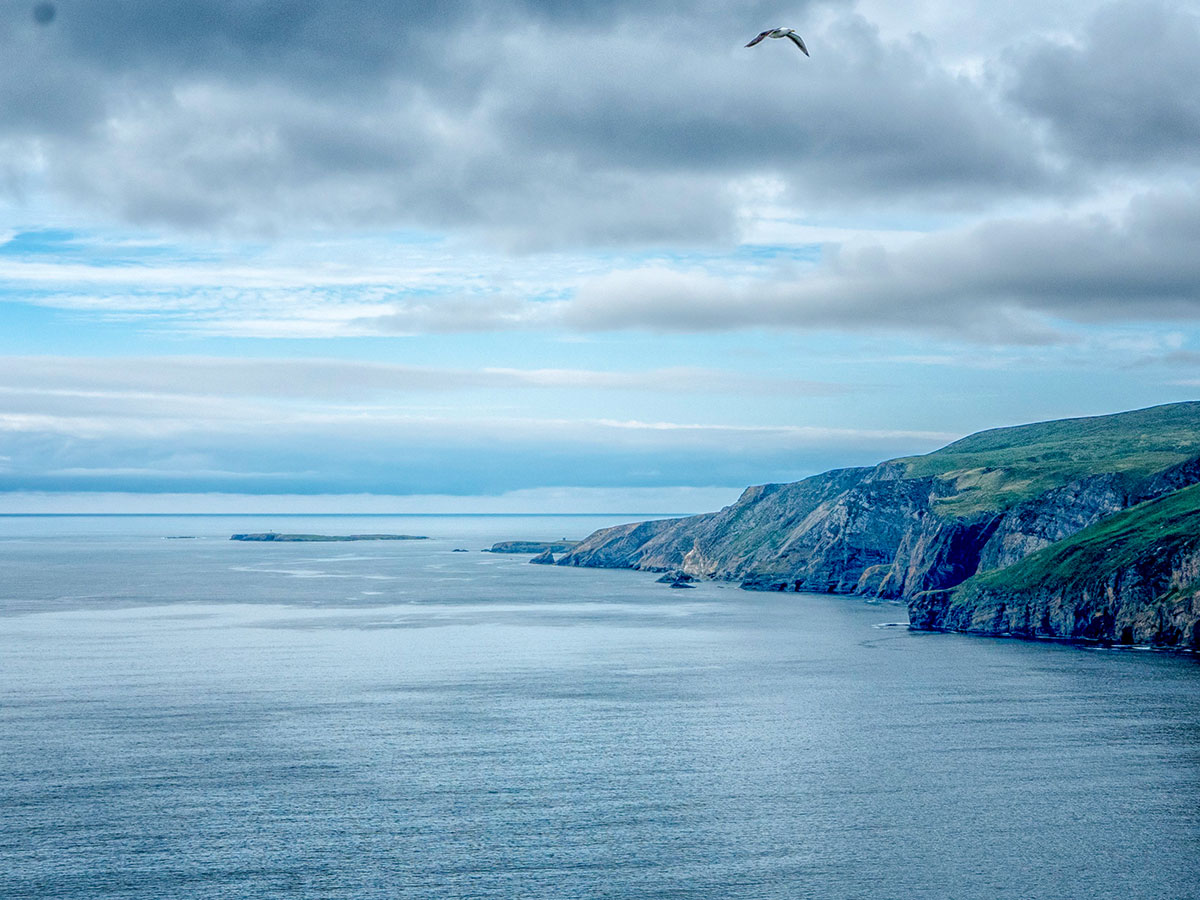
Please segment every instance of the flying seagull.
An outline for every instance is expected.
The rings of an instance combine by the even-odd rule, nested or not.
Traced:
[[[810,55],[804,42],[800,36],[791,28],[778,27],[764,31],[757,36],[745,46],[751,47],[757,44],[766,38],[789,38],[806,56]]]

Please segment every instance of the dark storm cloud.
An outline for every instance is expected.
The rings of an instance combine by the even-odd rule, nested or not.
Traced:
[[[268,0],[96,0],[60,5],[50,28],[34,23],[28,5],[9,0],[0,8],[11,27],[0,28],[0,183],[17,190],[23,176],[41,179],[66,196],[134,223],[269,233],[313,226],[397,226],[486,232],[494,242],[520,249],[576,244],[658,244],[729,240],[758,183],[773,184],[773,198],[809,213],[872,214],[902,207],[982,212],[1013,198],[1078,195],[1114,161],[1150,180],[1164,164],[1193,168],[1200,131],[1200,31],[1194,14],[1165,2],[1123,3],[1104,8],[1080,33],[1056,41],[1016,34],[970,77],[949,64],[942,48],[921,37],[885,38],[847,2],[789,7],[762,2],[737,6],[703,0],[586,3],[545,0],[507,2]],[[747,51],[741,46],[760,25],[786,19],[806,28],[812,59],[774,41]]]
[[[135,222],[272,231],[311,224],[481,229],[509,246],[709,240],[731,236],[740,199],[731,186],[744,179],[774,178],[794,201],[883,205],[919,196],[923,204],[963,204],[996,194],[1041,190],[1047,177],[1028,132],[979,83],[948,72],[924,41],[886,42],[867,22],[835,5],[825,7],[830,25],[811,37],[812,60],[774,43],[743,53],[744,39],[780,13],[776,4],[652,3],[458,3],[202,0],[188,3],[94,0],[61,9],[52,29],[25,26],[0,32],[0,139],[35,148],[47,181],[65,194]]]
[[[1080,158],[1142,167],[1149,163],[1173,162],[1195,166],[1200,137],[1200,21],[1194,5],[1190,10],[1153,2],[1125,2],[1101,10],[1077,43],[1039,41],[1023,54],[1011,94],[1014,101],[1051,125],[1052,133],[1067,152]]]
[[[497,119],[511,145],[526,153],[568,153],[588,167],[611,167],[648,173],[684,170],[727,175],[774,172],[790,177],[794,185],[815,194],[885,198],[930,191],[933,200],[948,192],[1030,187],[1044,177],[1030,153],[1026,134],[971,84],[945,71],[921,43],[889,45],[864,20],[847,16],[824,37],[816,64],[769,44],[760,58],[727,59],[728,34],[709,34],[698,40],[700,48],[664,62],[662,43],[633,41],[625,34],[567,36],[559,46],[572,61],[568,67],[560,55],[523,48],[527,58],[514,68],[517,81],[501,98]]]
[[[724,4],[701,0],[606,0],[584,3],[567,0],[359,0],[352,4],[323,0],[189,0],[180,3],[157,0],[89,0],[74,4],[62,19],[65,40],[75,55],[89,59],[98,67],[123,72],[138,64],[177,70],[199,69],[210,73],[233,69],[243,74],[285,73],[306,81],[355,82],[360,76],[426,70],[449,47],[465,44],[482,64],[504,52],[504,40],[515,30],[541,28],[551,43],[556,29],[605,30],[620,21],[633,21],[649,27],[670,25],[678,39],[708,23],[732,26],[755,20],[776,3],[744,2],[735,13]],[[442,64],[428,83],[435,85],[457,69]]]

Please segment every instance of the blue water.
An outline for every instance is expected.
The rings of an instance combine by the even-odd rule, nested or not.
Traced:
[[[723,585],[673,591],[641,573],[530,566],[526,559],[477,552],[499,539],[577,537],[613,519],[556,518],[226,519],[0,519],[0,895],[6,898],[940,898],[1171,898],[1200,897],[1200,665],[1191,657],[909,633],[901,607],[819,596],[746,593]],[[270,530],[429,533],[427,543],[255,544],[228,542],[230,532]]]

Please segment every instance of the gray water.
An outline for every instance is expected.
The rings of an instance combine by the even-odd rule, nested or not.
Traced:
[[[907,632],[902,607],[819,596],[746,593],[724,585],[672,591],[644,573],[561,569],[477,551],[497,539],[577,537],[613,519],[391,518],[387,519],[0,519],[0,894],[7,898],[947,898],[1187,898],[1200,896],[1200,667],[1193,658]],[[232,531],[293,531],[430,533],[428,543],[251,544],[226,541]]]

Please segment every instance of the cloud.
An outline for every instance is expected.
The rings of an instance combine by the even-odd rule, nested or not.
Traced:
[[[1158,2],[1122,2],[1100,9],[1085,31],[1069,41],[1041,39],[1021,51],[1009,96],[1014,102],[1050,126],[1052,136],[1064,152],[1077,159],[1142,170],[1165,164],[1195,170],[1200,142],[1200,101],[1191,86],[1200,84],[1200,17],[1195,9]]]
[[[1079,325],[1191,321],[1200,314],[1200,190],[1190,183],[1133,194],[1123,201],[1085,210],[1053,208],[1023,215],[997,216],[926,233],[840,230],[810,236],[828,241],[808,253],[759,253],[751,246],[744,255],[722,258],[698,253],[545,255],[526,265],[518,278],[504,256],[481,254],[464,257],[458,267],[439,246],[422,260],[418,244],[394,260],[360,264],[340,251],[298,241],[280,257],[255,265],[236,261],[234,250],[224,260],[188,261],[158,247],[109,266],[72,254],[61,264],[29,253],[6,260],[0,284],[16,300],[113,318],[152,322],[163,331],[259,338],[488,333],[522,331],[561,334],[632,330],[679,334],[757,329],[899,332],[994,345],[1068,343],[1079,339],[1071,328]],[[326,262],[306,265],[289,256],[328,254]]]
[[[770,44],[744,52],[746,19],[776,16],[773,3],[733,9],[704,1],[570,5],[558,2],[333,4],[330,0],[283,0],[278,4],[199,0],[183,8],[140,0],[97,0],[65,8],[44,28],[27,16],[0,34],[0,184],[28,180],[127,221],[220,233],[311,235],[312,229],[415,227],[454,238],[384,265],[257,258],[94,265],[83,251],[7,261],[4,278],[29,302],[156,318],[165,329],[254,338],[642,328],[680,332],[748,328],[898,329],[983,342],[1047,342],[1064,338],[1056,323],[1191,316],[1197,284],[1187,241],[1195,232],[1196,191],[1188,186],[1173,202],[1164,177],[1194,184],[1200,107],[1182,86],[1200,81],[1200,26],[1193,11],[1172,2],[1076,3],[1040,18],[976,3],[960,9],[929,0],[904,22],[872,0],[803,9],[812,60]],[[654,248],[733,245],[740,235],[783,234],[796,219],[791,239],[823,242],[823,264],[727,269],[654,258]],[[583,246],[590,257],[573,272],[549,272],[551,253],[526,258],[526,278],[508,275],[506,256],[463,252],[479,234],[511,251]],[[843,240],[835,222],[863,217],[904,222],[910,236],[894,241]],[[1082,213],[1110,185],[1114,165],[1123,171],[1122,192],[1139,195],[1124,212]],[[611,244],[634,248],[621,257],[601,258]],[[913,209],[929,224],[914,230]]]
[[[400,334],[490,332],[545,326],[554,327],[560,303],[533,301],[506,294],[491,294],[482,296],[432,295],[398,298],[386,304],[385,312],[352,318],[345,324],[348,330],[369,334]]]
[[[1200,298],[1197,109],[1193,96],[1200,48],[1195,10],[1180,0],[1073,0],[1061,4],[859,0],[732,4],[701,0],[428,0],[235,0],[58,2],[53,21],[35,22],[30,1],[0,0],[0,288],[9,348],[28,355],[0,359],[0,489],[488,493],[546,485],[740,484],[933,448],[946,415],[977,424],[1076,409],[1075,385],[1091,375],[1112,400],[1096,360],[1154,355],[1187,365]],[[912,359],[958,367],[937,414],[926,408],[931,379],[913,376]],[[776,21],[801,28],[812,59],[777,41],[745,51],[750,35]],[[1034,401],[1029,386],[1076,365],[1076,380]],[[66,353],[78,346],[89,358],[37,357],[24,347]],[[867,371],[884,387],[836,383]]]
[[[1119,215],[1057,215],[993,220],[967,228],[935,233],[897,247],[867,245],[833,250],[823,265],[779,270],[771,277],[734,280],[659,266],[610,273],[584,283],[563,316],[571,326],[584,330],[635,328],[667,332],[690,332],[745,328],[770,328],[914,331],[983,342],[1035,344],[1069,339],[1050,321],[1099,322],[1200,319],[1200,193],[1194,189],[1136,196]]]
[[[791,201],[806,206],[852,203],[874,209],[904,202],[953,206],[1045,188],[1048,175],[1031,134],[986,83],[960,76],[922,39],[884,37],[845,3],[828,3],[810,16],[812,60],[771,45],[748,52],[741,46],[775,4],[729,7],[705,2],[588,4],[584,11],[562,3],[356,3],[352,9],[331,0],[289,0],[273,4],[200,0],[187,5],[96,0],[62,9],[52,26],[0,29],[0,139],[32,159],[23,174],[84,205],[142,224],[269,234],[318,227],[414,226],[485,233],[494,242],[523,249],[560,245],[729,241],[740,213],[736,182],[765,174],[784,180]]]
[[[119,418],[0,415],[0,448],[10,460],[0,474],[0,491],[85,491],[286,493],[483,494],[537,487],[649,487],[752,483],[765,479],[792,480],[830,467],[932,449],[949,436],[930,433],[778,426],[736,427],[690,423],[632,422],[501,417],[471,419],[352,410],[232,422],[200,419],[163,420]]]
[[[975,343],[1033,345],[1076,341],[1071,325],[1191,321],[1200,316],[1200,191],[1190,184],[1133,194],[1122,203],[1092,210],[1050,210],[1018,216],[996,217],[926,233],[831,231],[812,260],[790,253],[724,258],[695,254],[547,256],[514,278],[504,256],[468,256],[465,271],[434,259],[355,265],[349,259],[310,266],[268,259],[259,265],[175,261],[156,248],[146,259],[105,266],[73,257],[60,264],[26,256],[6,262],[0,285],[23,302],[153,322],[162,330],[259,338],[483,333],[529,331],[557,334],[634,330],[680,334],[755,329],[900,332]],[[305,253],[302,242],[288,252]]]
[[[594,487],[739,484],[770,476],[784,480],[839,463],[931,448],[952,436],[929,431],[687,421],[553,414],[540,402],[521,404],[516,392],[560,392],[562,410],[596,407],[582,399],[590,392],[612,392],[611,409],[639,408],[638,394],[682,393],[708,398],[724,392],[740,397],[756,392],[787,397],[837,395],[844,387],[699,368],[673,368],[635,372],[570,369],[442,369],[321,360],[252,360],[201,358],[92,359],[0,357],[0,490],[286,493],[478,494],[553,485]]]
[[[577,515],[581,512],[625,516],[653,514],[682,514],[706,512],[734,502],[743,490],[741,485],[722,487],[611,488],[564,487],[523,489],[488,495],[419,494],[409,495],[350,494],[286,494],[192,493],[122,494],[103,492],[18,492],[5,495],[6,508],[15,514],[110,514],[114,512],[150,514],[235,514],[239,515],[324,514],[502,514]],[[198,538],[211,528],[223,539],[228,533],[224,523],[192,523]],[[582,538],[596,523],[580,520],[571,534]],[[420,531],[440,538],[439,523],[426,522]]]
[[[497,367],[474,369],[423,367],[324,359],[244,359],[212,357],[0,357],[0,410],[29,412],[44,411],[73,415],[92,413],[107,404],[110,411],[127,410],[142,416],[157,410],[174,415],[181,414],[183,400],[189,416],[204,418],[196,404],[212,403],[212,415],[233,415],[240,400],[276,400],[365,404],[374,401],[456,391],[569,390],[575,393],[588,390],[663,393],[785,393],[795,396],[837,396],[855,390],[849,385],[784,377],[772,377],[701,367],[678,367],[641,371],[604,371],[577,369],[524,369]],[[255,417],[262,413],[252,405],[246,414]]]

